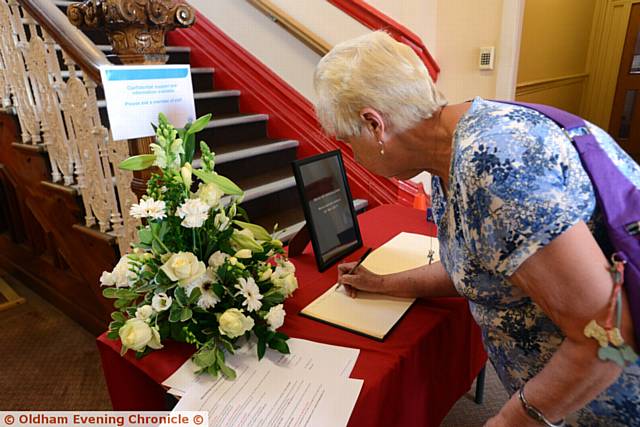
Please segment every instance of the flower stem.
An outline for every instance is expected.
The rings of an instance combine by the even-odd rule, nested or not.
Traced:
[[[196,254],[196,233],[195,228],[192,228],[193,244],[193,253]]]
[[[157,234],[152,231],[154,230],[151,230],[151,231],[153,237],[166,252],[166,253],[170,253],[170,251],[167,247],[160,239],[157,235]]]

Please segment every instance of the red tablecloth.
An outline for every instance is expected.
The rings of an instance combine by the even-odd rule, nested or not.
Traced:
[[[350,377],[364,379],[364,385],[349,422],[349,426],[438,426],[452,406],[468,389],[486,360],[478,328],[470,315],[466,301],[460,298],[418,300],[383,343],[299,316],[298,312],[335,282],[337,277],[336,265],[321,274],[317,271],[313,255],[309,246],[304,253],[292,260],[296,266],[300,286],[292,298],[285,303],[287,317],[282,332],[294,337],[337,345],[361,348],[361,353]],[[166,392],[159,384],[178,368],[194,351],[192,347],[183,343],[167,342],[163,350],[154,352],[137,361],[130,351],[124,358],[119,355],[120,345],[118,341],[110,341],[104,334],[97,339],[106,379],[114,410],[165,410]],[[357,260],[367,247],[377,247],[401,231],[435,235],[435,226],[426,223],[424,212],[394,205],[383,205],[358,216],[365,247],[349,256],[346,260]]]

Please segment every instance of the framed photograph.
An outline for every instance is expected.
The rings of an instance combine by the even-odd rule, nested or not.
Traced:
[[[316,261],[319,271],[323,271],[333,264],[362,246],[362,239],[340,151],[336,150],[292,162],[297,185],[314,251]]]

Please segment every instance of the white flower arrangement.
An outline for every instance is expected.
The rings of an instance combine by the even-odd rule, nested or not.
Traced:
[[[277,331],[284,323],[285,313],[282,302],[297,288],[295,268],[283,255],[282,243],[275,239],[263,228],[247,221],[246,214],[237,204],[241,202],[244,193],[233,182],[214,171],[214,155],[204,142],[200,143],[202,169],[194,169],[191,164],[195,151],[195,133],[203,129],[210,119],[210,115],[201,118],[181,129],[176,129],[160,114],[156,141],[151,147],[153,154],[134,156],[124,161],[119,167],[128,170],[141,170],[156,165],[161,173],[153,173],[148,183],[147,195],[130,209],[130,214],[147,222],[138,231],[139,240],[131,253],[123,256],[112,272],[104,272],[100,279],[104,296],[115,300],[108,336],[121,341],[123,354],[131,349],[139,356],[161,348],[163,340],[170,339],[195,344],[197,351],[192,358],[198,367],[214,376],[220,372],[231,379],[236,373],[225,364],[225,352],[233,353],[243,336],[249,339],[252,334],[258,338],[257,354],[262,359],[268,347],[288,354],[287,336]]]

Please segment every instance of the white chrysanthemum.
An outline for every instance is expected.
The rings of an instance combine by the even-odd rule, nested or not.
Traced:
[[[177,209],[176,214],[184,220],[180,224],[187,228],[198,228],[202,226],[208,217],[209,206],[199,199],[188,199]]]
[[[204,309],[212,308],[221,300],[215,293],[212,288],[211,284],[206,284],[200,287],[201,291],[201,295],[197,303],[198,306]]]
[[[262,303],[260,300],[264,297],[260,293],[259,289],[255,281],[252,277],[247,278],[240,278],[238,284],[234,287],[240,291],[235,295],[242,295],[246,300],[241,304],[247,307],[248,312],[260,310]]]
[[[222,266],[225,262],[230,256],[227,254],[220,251],[215,251],[210,257],[208,261],[209,266],[210,266],[217,270],[220,266]]]
[[[274,331],[279,328],[283,325],[286,313],[283,308],[283,304],[279,304],[279,305],[272,307],[266,315],[265,318],[268,324],[270,329]]]
[[[146,218],[151,218],[157,220],[162,219],[166,217],[166,205],[164,201],[156,201],[152,198],[144,199],[137,204],[133,204],[130,209],[130,215],[134,217],[139,219]]]

